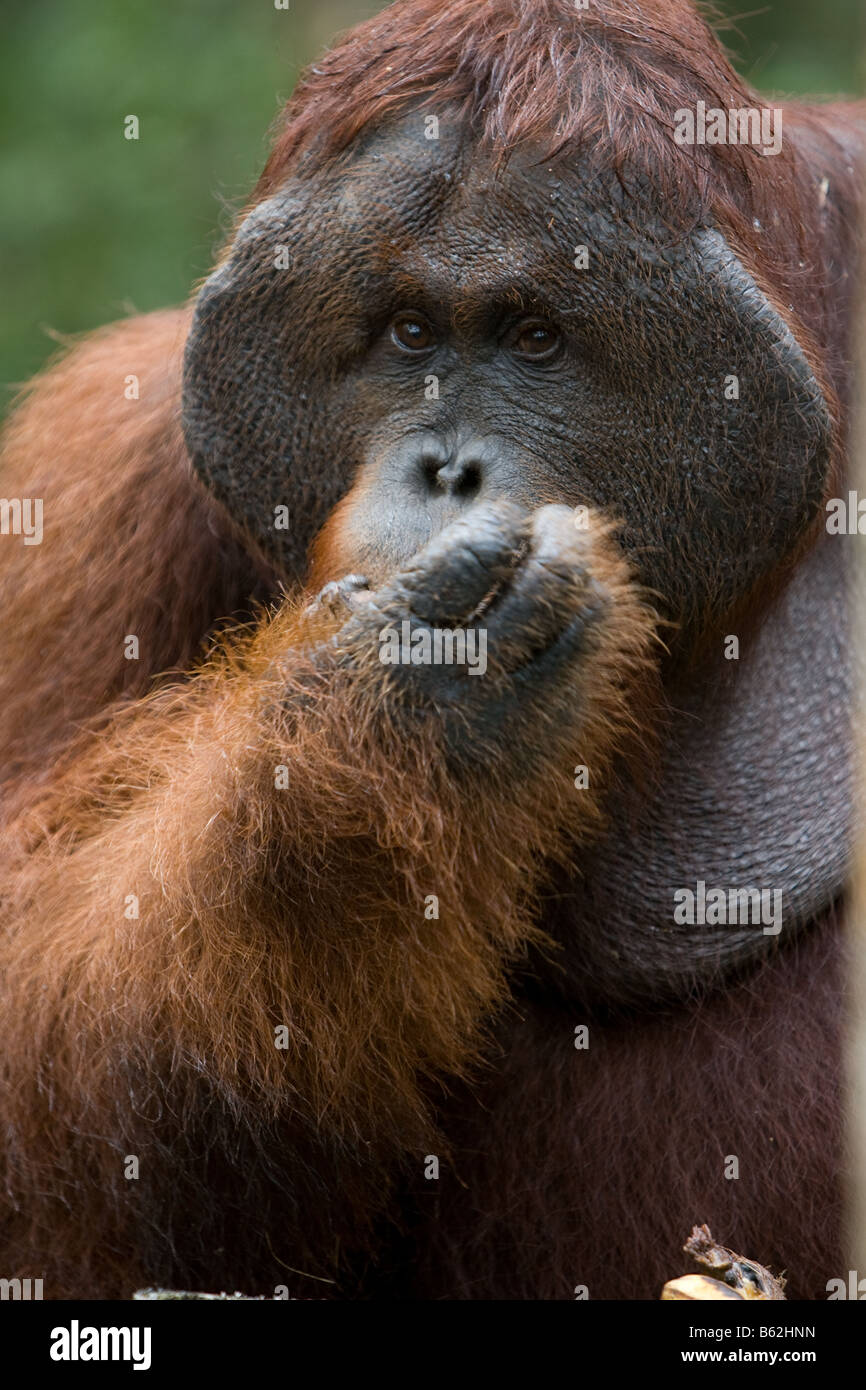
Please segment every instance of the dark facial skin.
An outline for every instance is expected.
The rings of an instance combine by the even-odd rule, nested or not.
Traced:
[[[643,718],[661,742],[658,776],[616,790],[609,837],[581,862],[580,880],[558,889],[551,928],[570,954],[563,987],[614,1002],[675,995],[771,949],[761,932],[671,925],[674,889],[703,880],[782,889],[787,935],[833,897],[847,875],[847,734],[843,636],[826,618],[823,595],[840,593],[839,554],[818,546],[797,573],[801,582],[773,609],[757,598],[809,536],[828,479],[830,432],[827,405],[799,342],[715,227],[683,228],[680,210],[663,208],[645,178],[597,179],[580,160],[516,154],[499,168],[442,112],[438,140],[425,139],[424,114],[416,111],[316,170],[301,165],[279,193],[251,210],[224,262],[202,289],[187,349],[183,414],[187,441],[199,474],[257,547],[289,577],[320,585],[355,571],[392,598],[391,579],[409,567],[421,592],[436,590],[412,557],[459,518],[449,572],[462,573],[489,506],[505,503],[528,515],[546,504],[587,508],[613,521],[635,577],[665,620],[667,716],[657,706]],[[722,660],[723,639],[747,600],[762,617],[747,666]],[[517,767],[529,755],[532,691],[507,748]],[[813,755],[841,770],[830,784],[811,765]],[[287,505],[292,524],[274,529],[274,508]],[[841,673],[828,692],[826,671]]]
[[[207,479],[286,568],[299,568],[313,536],[340,498],[341,560],[376,579],[394,570],[444,526],[479,502],[503,497],[529,510],[549,502],[600,508],[618,521],[639,577],[660,596],[662,611],[684,631],[726,611],[795,545],[818,506],[827,468],[828,424],[823,398],[800,348],[715,230],[679,235],[653,207],[563,165],[517,155],[500,171],[443,115],[437,140],[425,139],[423,115],[414,113],[307,180],[300,176],[249,216],[229,261],[204,290],[189,353],[185,411],[188,437]],[[295,499],[290,534],[270,531],[271,507]],[[253,399],[255,431],[239,436],[238,416],[248,415]],[[291,269],[272,269],[277,247],[288,247]],[[218,339],[229,374],[208,354]],[[725,399],[731,375],[739,381],[739,399]],[[573,263],[581,246],[588,248],[586,269]]]

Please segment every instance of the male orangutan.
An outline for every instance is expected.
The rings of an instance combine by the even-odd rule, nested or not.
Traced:
[[[774,111],[779,150],[737,138],[764,109],[685,0],[402,0],[343,39],[299,84],[234,240],[190,308],[128,320],[88,338],[40,378],[9,425],[1,486],[6,505],[42,500],[44,537],[0,536],[3,836],[2,1275],[43,1277],[46,1296],[125,1296],[145,1284],[340,1298],[656,1298],[693,1224],[788,1276],[790,1297],[820,1297],[840,1270],[839,919],[850,837],[843,542],[823,526],[825,504],[843,485],[848,324],[863,114],[842,106]],[[699,103],[733,123],[726,143],[681,138]]]

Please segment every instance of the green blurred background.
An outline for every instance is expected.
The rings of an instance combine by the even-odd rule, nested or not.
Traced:
[[[0,157],[0,388],[0,410],[15,384],[27,378],[56,346],[50,335],[76,333],[117,317],[184,300],[193,281],[207,271],[236,205],[244,199],[265,160],[268,127],[304,65],[339,31],[382,7],[376,0],[288,0],[289,9],[277,9],[273,0],[19,0],[0,2],[0,108],[3,136]],[[738,22],[724,37],[742,71],[766,91],[824,94],[855,93],[862,88],[862,0],[775,0],[756,11],[728,2],[717,7]],[[132,112],[140,118],[140,140],[123,139],[123,119]]]

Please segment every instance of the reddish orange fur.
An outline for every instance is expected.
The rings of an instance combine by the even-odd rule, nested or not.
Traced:
[[[53,775],[53,762],[76,727],[120,695],[141,696],[159,671],[190,665],[212,624],[249,608],[250,597],[264,596],[274,579],[259,571],[191,472],[181,434],[179,401],[181,356],[190,316],[187,310],[171,310],[120,323],[94,334],[37,379],[7,427],[3,456],[3,495],[43,498],[45,538],[39,547],[24,546],[20,538],[3,538],[0,577],[6,612],[16,616],[0,625],[0,784],[8,798]],[[140,639],[140,659],[125,660],[123,638],[132,632]],[[140,399],[125,398],[126,375],[138,376]]]
[[[383,702],[382,669],[320,671],[307,652],[315,634],[294,599],[279,600],[276,578],[250,557],[191,473],[179,430],[180,353],[190,316],[184,310],[127,322],[95,335],[43,376],[8,428],[3,494],[44,497],[46,533],[40,548],[0,539],[0,664],[4,1035],[0,1108],[8,1135],[2,1180],[13,1199],[0,1238],[0,1272],[46,1278],[46,1296],[128,1293],[136,1284],[161,1280],[210,1286],[284,1282],[286,1265],[328,1278],[345,1269],[344,1253],[369,1245],[404,1162],[435,1142],[434,1108],[449,1080],[467,1076],[482,1054],[489,1024],[508,1003],[508,970],[538,938],[535,913],[543,860],[564,853],[566,771],[591,747],[595,770],[646,702],[632,692],[650,631],[620,562],[600,542],[596,568],[618,602],[584,700],[590,716],[581,728],[539,728],[542,769],[517,790],[499,761],[461,780],[446,772],[434,725],[409,740]],[[650,150],[660,184],[691,218],[707,206],[807,344],[817,369],[844,396],[845,349],[837,328],[845,284],[823,268],[850,264],[850,226],[818,206],[816,168],[828,168],[846,206],[854,183],[845,147],[850,117],[794,111],[791,117],[817,152],[813,168],[791,152],[773,163],[743,149],[717,151],[711,168],[673,145],[662,114],[696,99],[746,101],[749,97],[682,0],[601,0],[579,15],[567,0],[409,0],[371,21],[304,78],[255,196],[266,196],[304,154],[326,158],[409,99],[451,101],[503,155],[520,140],[595,148],[598,158],[623,168],[637,149]],[[491,1250],[506,1250],[516,1294],[532,1296],[502,1223],[526,1200],[527,1177],[512,1104],[492,1082],[495,1131],[510,1140],[502,1207],[495,1172],[487,1185]],[[612,1040],[618,1059],[586,1106],[594,1183],[617,1137],[619,1080],[635,1072],[629,1043]],[[524,1119],[537,1121],[545,1046],[512,1046]],[[681,1022],[675,1039],[681,1124],[701,1075],[688,1073],[692,1018],[714,1039],[713,1005]],[[661,1092],[670,1057],[659,1025],[638,1057]],[[472,1296],[478,1276],[457,1261],[427,1286]],[[545,1089],[551,1132],[563,1121],[549,1170],[559,1182],[572,1136]],[[215,626],[231,616],[249,624],[195,669]],[[547,1216],[533,1192],[523,1227],[543,1247]],[[329,572],[339,568],[339,533],[330,528],[319,557]],[[290,1025],[293,1051],[275,1050],[273,1028]],[[139,1182],[124,1180],[124,1155],[141,1156]],[[274,791],[274,765],[290,766],[291,787]],[[140,637],[140,661],[124,659],[125,634]],[[140,377],[140,400],[124,399],[124,377]],[[428,893],[440,898],[439,920],[423,918]],[[628,1093],[632,1125],[641,1125],[641,1096]],[[268,597],[275,609],[251,620],[255,602]],[[139,898],[138,919],[123,916],[129,894]],[[677,1243],[707,1210],[691,1210]],[[227,1239],[241,1240],[240,1254],[219,1254]],[[702,1115],[702,1152],[714,1115]]]
[[[40,481],[50,522],[42,547],[3,551],[3,596],[27,621],[4,627],[3,676],[15,722],[6,765],[6,820],[2,869],[4,1032],[2,1111],[10,1136],[3,1167],[17,1210],[4,1225],[2,1268],[46,1278],[51,1296],[122,1293],[173,1268],[140,1248],[135,1189],[122,1176],[124,1154],[142,1156],[141,1203],[169,1180],[203,1121],[210,1145],[230,1144],[234,1128],[274,1157],[313,1136],[338,1156],[332,1202],[342,1184],[347,1211],[338,1224],[349,1244],[372,1224],[403,1158],[432,1143],[431,1082],[466,1074],[482,1044],[485,1022],[507,999],[506,968],[535,940],[535,889],[543,858],[562,851],[572,765],[589,746],[595,767],[629,720],[626,701],[632,657],[644,647],[651,621],[632,596],[623,562],[601,545],[594,571],[617,601],[584,693],[588,717],[582,729],[538,728],[547,750],[538,778],[515,791],[495,757],[482,773],[447,773],[435,721],[421,723],[410,739],[385,695],[387,675],[373,652],[362,672],[314,664],[304,652],[330,632],[289,599],[219,649],[195,677],[115,705],[92,733],[77,725],[119,691],[136,696],[153,672],[192,656],[219,607],[192,582],[237,554],[187,470],[177,433],[176,356],[161,357],[186,320],[168,314],[110,329],[46,375],[10,432],[15,485],[33,492],[32,449],[47,438],[54,458],[73,418],[79,427],[58,479],[48,467]],[[320,1273],[336,1272],[317,1220],[282,1224],[284,1252]],[[238,568],[221,578],[240,607],[257,577]],[[142,664],[128,673],[121,654],[126,631],[142,637]],[[127,371],[142,378],[142,404],[117,403]],[[34,692],[43,703],[48,726],[33,738]],[[291,1172],[298,1193],[322,1180],[314,1157],[308,1179]],[[289,1024],[290,1051],[276,1050],[274,1027]],[[426,895],[439,897],[439,920],[424,920]],[[291,770],[288,790],[273,787],[278,764]],[[129,894],[138,897],[138,919],[123,916]],[[168,633],[155,623],[170,610]]]

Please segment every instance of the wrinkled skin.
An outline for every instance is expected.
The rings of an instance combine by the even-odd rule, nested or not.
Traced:
[[[769,949],[761,932],[670,929],[673,891],[700,878],[781,886],[791,930],[831,899],[843,883],[848,854],[844,631],[821,622],[816,595],[839,592],[841,554],[818,547],[754,638],[754,621],[746,625],[743,645],[757,644],[734,681],[721,653],[724,633],[743,631],[742,612],[807,542],[829,477],[830,425],[822,389],[792,332],[715,228],[684,230],[678,213],[661,214],[641,178],[626,187],[523,152],[499,168],[444,115],[438,141],[425,140],[422,116],[412,112],[319,172],[300,173],[246,217],[228,259],[204,286],[187,350],[184,414],[188,445],[203,477],[270,558],[292,575],[314,541],[313,584],[355,571],[378,583],[452,521],[499,497],[531,511],[547,503],[591,508],[614,521],[635,575],[662,615],[669,699],[688,716],[673,720],[657,707],[644,752],[660,737],[662,782],[628,783],[609,842],[581,870],[581,908],[556,907],[556,936],[567,944],[581,994],[612,1001],[668,995]],[[829,779],[818,779],[784,747],[786,734],[817,720],[834,751]],[[553,352],[537,359],[520,351],[521,334],[541,323],[556,334]],[[394,321],[421,319],[425,337],[421,351],[394,342]],[[797,628],[815,629],[816,661],[803,668]],[[273,530],[273,508],[292,498],[290,529]],[[782,660],[792,684],[790,698],[772,676]],[[624,863],[621,827],[627,823],[635,856]],[[683,843],[682,807],[698,809]],[[613,907],[603,887],[614,875],[620,891]],[[730,690],[730,713],[719,714],[719,689]],[[290,269],[274,268],[274,255],[288,248]],[[725,398],[731,374],[740,382],[739,398]],[[573,264],[580,246],[588,247],[588,269]],[[839,672],[828,702],[824,673]],[[252,400],[256,432],[245,432]],[[779,701],[797,705],[780,719]]]
[[[523,741],[523,724],[544,709],[547,716],[574,720],[582,702],[578,692],[581,666],[592,665],[595,629],[608,620],[612,599],[601,580],[593,576],[591,547],[566,507],[547,506],[529,516],[508,503],[481,503],[434,538],[391,582],[371,593],[360,575],[328,584],[318,596],[318,605],[352,614],[333,639],[338,649],[363,655],[379,650],[380,634],[408,622],[412,633],[474,628],[482,631],[490,664],[477,674],[462,665],[407,663],[393,667],[396,695],[412,736],[412,720],[432,716],[442,725],[444,750],[457,771],[484,756],[508,760]],[[514,762],[513,775],[526,774],[535,751],[530,747]]]
[[[134,318],[90,337],[44,374],[9,426],[3,464],[7,495],[46,496],[44,545],[0,547],[0,645],[3,932],[0,936],[0,1188],[13,1197],[0,1218],[1,1271],[46,1279],[46,1296],[125,1296],[145,1284],[345,1297],[485,1298],[656,1297],[695,1222],[789,1279],[790,1296],[822,1297],[841,1260],[840,916],[850,828],[845,542],[822,531],[822,502],[841,482],[859,118],[842,110],[792,111],[778,161],[739,149],[693,155],[670,144],[667,106],[744,89],[686,2],[599,0],[584,13],[560,0],[403,0],[329,53],[299,84],[257,190],[224,257],[189,309]],[[782,893],[782,932],[677,921],[673,894],[698,882]],[[488,639],[486,672],[381,661],[383,634],[406,623],[414,630],[476,628]],[[426,140],[426,110],[391,100],[407,90],[435,100],[440,139]],[[117,390],[119,360],[140,377],[134,402]],[[140,637],[139,662],[126,660],[123,633]]]
[[[801,351],[716,232],[685,237],[663,226],[656,211],[604,181],[577,178],[564,167],[516,156],[499,175],[475,148],[454,147],[453,125],[443,118],[440,142],[426,141],[417,115],[366,141],[349,164],[290,184],[246,219],[229,263],[212,278],[201,297],[187,361],[186,435],[206,475],[233,505],[247,499],[250,531],[274,545],[265,498],[293,492],[302,460],[289,433],[270,456],[268,427],[313,430],[305,447],[341,461],[328,488],[319,474],[315,507],[297,507],[288,545],[306,547],[349,485],[354,496],[339,515],[341,562],[382,573],[412,555],[442,525],[478,500],[503,495],[530,509],[548,501],[604,507],[622,521],[641,578],[658,590],[676,623],[725,611],[788,552],[812,520],[826,481],[829,425],[821,392]],[[223,418],[234,394],[251,392],[262,410],[247,479],[222,477],[220,463],[230,461],[233,421]],[[238,311],[236,295],[257,289],[251,333],[227,358],[232,380],[202,374],[211,345],[231,346],[240,332],[218,315]],[[561,351],[536,364],[513,351],[516,325],[535,317],[551,322],[562,335]],[[413,310],[426,316],[433,332],[429,349],[415,353],[396,350],[388,330],[394,315]],[[460,470],[443,485],[424,474],[424,458]],[[725,400],[725,376],[736,370],[744,380],[743,401]],[[288,247],[291,270],[269,269],[268,257],[276,245]],[[589,246],[589,270],[574,268],[575,247]],[[438,400],[424,399],[429,376],[438,380]],[[797,445],[803,466],[791,472],[788,451]]]

